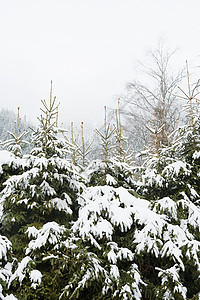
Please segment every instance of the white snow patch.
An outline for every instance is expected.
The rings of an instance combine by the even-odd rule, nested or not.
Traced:
[[[64,226],[61,226],[55,222],[47,222],[41,229],[37,230],[34,226],[28,228],[27,231],[26,231],[30,239],[31,234],[35,239],[30,241],[27,249],[26,250],[26,254],[28,254],[32,251],[39,249],[43,246],[48,242],[53,245],[57,244],[59,241],[61,236],[65,231],[66,230]]]
[[[48,206],[52,206],[51,205],[56,208],[60,211],[65,211],[67,213],[72,214],[72,210],[70,209],[69,204],[71,204],[71,198],[67,195],[68,197],[66,199],[62,199],[58,198],[57,197],[50,200],[49,199]]]
[[[116,279],[120,277],[120,275],[118,267],[116,265],[112,265],[112,263],[110,266],[111,270],[110,268],[110,273],[111,277],[114,277]]]
[[[168,165],[163,169],[162,174],[166,174],[167,177],[172,176],[175,174],[177,177],[182,169],[184,173],[188,175],[191,173],[191,170],[188,169],[188,165],[185,162],[181,161],[178,161],[174,162],[169,165]]]
[[[33,287],[35,289],[40,283],[41,285],[42,277],[42,273],[38,270],[32,270],[29,275],[30,277],[31,283],[32,281],[31,287]]]
[[[18,300],[12,293],[11,295],[7,295],[7,296],[2,299],[4,300]]]
[[[17,278],[19,278],[20,283],[22,282],[25,277],[26,273],[26,268],[29,262],[33,260],[28,256],[26,256],[26,258],[25,256],[19,264],[18,262],[18,266],[17,269],[11,277],[9,281],[9,283],[8,288],[12,282],[13,281]]]
[[[1,165],[5,164],[9,164],[11,161],[15,159],[14,153],[13,155],[11,152],[10,152],[6,150],[1,150],[0,153],[0,163]]]

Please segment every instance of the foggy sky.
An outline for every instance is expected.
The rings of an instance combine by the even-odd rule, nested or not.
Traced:
[[[53,92],[60,104],[60,120],[66,123],[74,120],[77,124],[82,121],[96,125],[103,122],[103,106],[115,107],[115,100],[118,95],[124,92],[126,82],[138,77],[134,65],[134,61],[143,59],[148,48],[156,45],[159,36],[164,36],[172,49],[179,47],[178,63],[184,65],[186,59],[199,66],[200,44],[199,34],[200,26],[200,20],[199,16],[200,4],[199,0],[167,0],[68,0],[0,0],[0,108],[7,108],[17,111],[17,106],[20,106],[22,116],[26,114],[28,119],[34,121],[39,114],[40,103],[41,99],[49,99],[50,80],[53,80]]]

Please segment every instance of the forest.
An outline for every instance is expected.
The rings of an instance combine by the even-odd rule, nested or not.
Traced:
[[[59,124],[59,104],[53,94],[51,83],[49,99],[41,101],[41,115],[34,126],[20,118],[20,108],[16,114],[4,109],[0,113],[1,146],[0,153],[0,300],[39,300],[74,299],[85,300],[136,299],[148,300],[155,299],[176,300],[187,299],[200,300],[200,114],[199,107],[200,81],[191,79],[188,63],[185,68],[175,74],[170,72],[171,53],[163,53],[162,48],[150,54],[154,64],[144,69],[149,83],[134,81],[127,84],[127,95],[118,99],[114,111],[104,107],[104,118],[102,127],[94,130],[94,139],[85,135],[85,126],[82,122],[78,133],[72,121],[68,130]]]

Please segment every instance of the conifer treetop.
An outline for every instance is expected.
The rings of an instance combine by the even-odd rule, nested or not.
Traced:
[[[26,140],[24,140],[24,137],[26,137],[28,133],[27,131],[22,132],[21,134],[19,133],[20,125],[20,113],[19,115],[20,108],[18,107],[17,119],[15,123],[15,131],[13,132],[8,131],[8,132],[11,137],[11,139],[9,139],[1,143],[3,147],[3,148],[7,148],[10,151],[15,155],[21,157],[22,157],[22,149],[30,143]]]

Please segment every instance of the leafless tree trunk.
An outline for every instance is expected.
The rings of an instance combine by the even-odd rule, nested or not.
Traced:
[[[177,98],[173,95],[178,85],[183,77],[183,70],[178,71],[174,76],[170,68],[171,64],[171,60],[176,51],[167,51],[164,43],[159,43],[158,48],[148,53],[149,61],[149,65],[144,65],[140,63],[141,70],[144,76],[144,82],[135,80],[127,84],[127,95],[124,100],[126,104],[124,111],[133,132],[138,132],[140,135],[140,139],[143,135],[146,144],[151,140],[150,128],[154,128],[156,123],[157,128],[162,128],[159,135],[160,145],[166,145],[168,141],[168,135],[175,129],[180,113],[180,108],[177,104]]]

